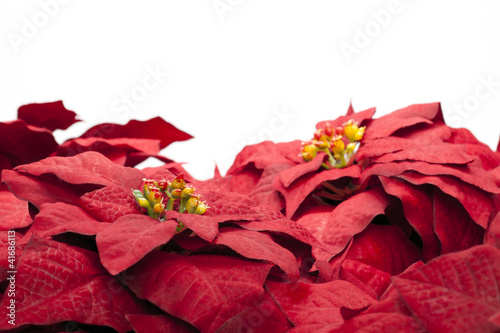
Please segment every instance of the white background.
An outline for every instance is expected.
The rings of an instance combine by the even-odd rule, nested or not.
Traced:
[[[268,139],[276,141],[307,140],[312,136],[316,122],[344,114],[351,100],[356,111],[377,107],[375,118],[411,104],[441,101],[449,125],[469,128],[480,140],[495,149],[499,138],[500,82],[500,25],[498,1],[430,1],[418,0],[353,1],[231,0],[179,1],[62,1],[51,0],[29,1],[1,0],[0,5],[0,121],[14,120],[20,105],[62,100],[67,108],[78,113],[83,121],[55,134],[58,141],[77,136],[93,125],[104,122],[126,123],[130,119],[146,120],[158,115],[196,137],[188,141],[173,144],[161,153],[180,162],[187,162],[186,169],[201,180],[211,177],[216,162],[223,174],[231,164],[237,152],[245,145]],[[136,93],[133,107],[126,107],[121,98]],[[149,77],[151,71],[162,71],[157,83]]]

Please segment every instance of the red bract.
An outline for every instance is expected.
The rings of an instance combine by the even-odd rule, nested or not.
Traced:
[[[150,157],[154,157],[166,163],[172,162],[171,160],[159,155],[160,150],[177,141],[184,141],[193,137],[160,118],[160,116],[146,121],[131,120],[127,124],[123,125],[107,123],[97,125],[88,130],[78,138],[68,140],[57,148],[56,154],[60,156],[71,156],[88,151],[96,151],[101,153],[117,164],[128,166],[135,166]]]
[[[119,288],[120,284],[116,279],[110,276],[100,264],[96,253],[72,246],[53,241],[46,240],[34,236],[28,244],[17,266],[15,285],[16,292],[15,301],[16,327],[30,324],[39,325],[50,325],[65,321],[73,321],[86,324],[111,326],[119,332],[125,332],[132,329],[124,317],[125,314],[141,314],[146,312],[146,306],[125,288]],[[12,329],[13,325],[8,323],[9,317],[4,315],[0,320],[0,330]],[[10,300],[15,298],[3,297],[0,303],[3,309],[10,305]]]
[[[76,119],[76,113],[65,108],[62,101],[55,101],[57,102],[41,103],[35,103],[21,106],[18,110],[18,118],[25,121],[28,124],[53,131],[57,129],[61,129],[64,130],[80,120]]]
[[[53,136],[52,132],[57,129],[66,129],[79,120],[75,119],[76,114],[72,111],[66,110],[61,101],[49,103],[31,104],[21,106],[18,110],[18,120],[4,123],[0,123],[0,171],[4,169],[10,169],[18,165],[34,162],[44,158],[48,156],[55,151],[58,145]]]

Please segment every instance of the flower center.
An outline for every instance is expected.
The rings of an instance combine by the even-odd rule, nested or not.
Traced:
[[[162,180],[158,181],[149,179],[144,179],[144,184],[142,190],[134,190],[132,191],[136,201],[145,213],[151,217],[163,222],[165,219],[165,211],[170,211],[177,210],[179,213],[203,215],[209,207],[204,202],[200,200],[201,195],[195,194],[195,187],[186,184],[184,180],[184,175],[180,174],[174,180],[170,181]]]
[[[353,163],[353,156],[359,147],[359,143],[363,137],[365,131],[365,127],[358,127],[358,124],[351,119],[341,127],[335,129],[327,122],[323,128],[316,131],[314,135],[313,139],[303,143],[301,151],[302,158],[306,161],[310,161],[317,156],[318,152],[325,152],[328,156],[328,160],[321,165],[326,169],[339,168],[343,168]]]

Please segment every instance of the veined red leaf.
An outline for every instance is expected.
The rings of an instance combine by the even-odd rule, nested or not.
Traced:
[[[266,288],[289,320],[296,326],[305,325],[320,324],[324,327],[330,325],[344,322],[340,312],[340,307],[346,307],[352,309],[361,309],[371,304],[376,301],[354,285],[348,282],[340,280],[330,282],[321,284],[313,284],[301,282],[293,283],[284,283],[269,281],[266,282]]]
[[[394,278],[393,282],[397,290],[414,315],[429,331],[444,332],[496,332],[498,327],[489,321],[490,317],[496,314],[500,309],[500,291],[498,287],[500,283],[500,250],[487,245],[481,245],[466,250],[445,255],[435,259],[421,267],[407,272],[398,277]]]
[[[142,185],[143,173],[137,169],[120,166],[112,162],[100,153],[94,152],[85,152],[78,155],[69,157],[62,157],[56,156],[47,158],[43,160],[29,164],[16,167],[15,171],[26,173],[36,177],[45,174],[52,174],[64,182],[75,185],[80,184],[110,185],[119,186],[127,189],[134,188],[138,188]]]
[[[88,212],[101,221],[112,222],[122,216],[133,214],[142,214],[142,213],[135,201],[131,196],[131,192],[129,189],[128,191],[120,187],[112,186],[106,186],[106,187],[90,192],[85,193],[80,199],[81,206]]]
[[[140,301],[120,284],[116,279],[108,274],[101,265],[97,254],[93,252],[54,241],[47,240],[34,236],[25,249],[17,265],[16,281],[16,325],[19,327],[30,324],[37,325],[50,325],[64,321],[72,321],[85,324],[109,326],[120,332],[126,332],[132,328],[124,318],[125,314],[144,314],[144,308]],[[12,325],[8,323],[9,317],[3,315],[0,319],[0,329],[11,329]],[[10,304],[10,297],[3,297],[0,306],[4,309]]]
[[[119,218],[106,229],[99,232],[96,237],[96,241],[101,261],[104,267],[113,275],[117,274],[132,266],[157,247],[168,242],[175,234],[178,223],[172,220],[168,220],[161,222],[145,215],[127,215]]]
[[[221,229],[213,244],[219,244],[227,246],[243,256],[251,259],[266,260],[276,265],[286,273],[291,278],[299,278],[299,268],[296,260],[294,256],[290,251],[275,243],[269,235],[255,231],[228,227]]]
[[[130,289],[139,297],[148,300],[170,314],[188,322],[198,329],[204,332],[214,332],[226,321],[260,300],[264,292],[263,285],[265,280],[272,265],[267,263],[261,263],[233,257],[210,255],[181,256],[164,252],[157,251],[149,254],[146,258],[127,270],[127,274],[136,277],[129,284]]]

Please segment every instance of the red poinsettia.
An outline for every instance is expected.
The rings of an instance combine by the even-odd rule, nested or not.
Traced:
[[[149,184],[166,184],[181,179],[170,172],[168,167],[150,168],[143,171],[118,165],[97,152],[87,152],[71,157],[53,157],[2,172],[2,180],[18,198],[31,203],[34,219],[28,230],[26,223],[8,226],[13,229],[18,228],[21,238],[17,244],[27,244],[21,259],[28,257],[34,251],[48,251],[39,247],[49,247],[53,258],[37,267],[20,260],[17,270],[36,277],[35,283],[19,279],[19,286],[27,295],[39,294],[38,285],[55,283],[59,278],[36,273],[45,266],[63,276],[68,262],[54,262],[66,252],[77,251],[79,256],[100,258],[93,264],[100,273],[81,276],[82,282],[58,286],[53,294],[49,291],[39,297],[50,299],[54,306],[63,308],[70,300],[81,296],[82,283],[92,283],[97,278],[109,279],[120,274],[134,277],[130,280],[121,281],[135,294],[127,297],[133,310],[125,308],[112,314],[122,326],[115,321],[99,320],[90,314],[83,321],[81,312],[65,311],[47,321],[47,313],[34,316],[30,315],[31,298],[26,296],[18,310],[18,325],[51,325],[64,321],[73,321],[85,324],[110,326],[119,331],[125,331],[141,320],[137,317],[127,325],[126,316],[145,314],[171,316],[181,319],[181,325],[188,323],[204,332],[213,332],[223,326],[234,327],[229,321],[254,307],[268,306],[262,303],[266,293],[263,286],[270,271],[284,281],[296,281],[300,276],[300,264],[296,256],[306,252],[315,241],[308,231],[270,206],[258,206],[247,197],[229,191],[229,178],[192,183],[185,189],[195,189],[206,206],[204,214],[188,214],[173,210],[163,210],[161,216],[152,217],[144,214],[133,189],[140,189]],[[274,325],[289,329],[289,324],[274,303],[269,320],[277,321]],[[155,305],[152,310],[145,309],[136,297],[148,300]],[[81,264],[68,258],[70,263],[81,269]],[[7,328],[9,324],[5,320],[0,327]]]

